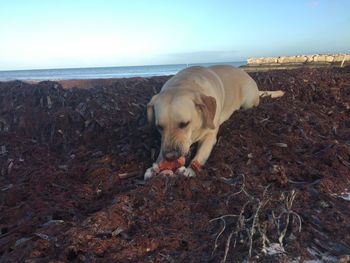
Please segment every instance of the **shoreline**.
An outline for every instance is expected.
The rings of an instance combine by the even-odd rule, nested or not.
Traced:
[[[56,80],[18,80],[31,84],[37,84],[44,81],[50,81],[59,83],[64,89],[74,88],[73,87],[86,89],[91,88],[98,86],[108,86],[118,81],[123,80],[138,80],[140,81],[145,79],[160,78],[169,78],[174,75],[172,74],[168,75],[161,75],[146,77],[141,76],[131,77],[109,78],[76,79]],[[240,66],[240,68],[248,73],[265,72],[279,70],[309,69],[326,68],[341,68],[345,67],[350,66],[350,62],[346,62],[342,67],[340,64],[331,63],[310,63],[306,64],[296,63],[288,63],[281,65],[248,65]],[[11,82],[9,81],[0,81],[0,82]],[[10,81],[16,81],[15,79]]]
[[[333,62],[291,62],[275,63],[265,62],[267,61],[271,61],[272,58],[268,58],[260,58],[255,61],[261,61],[265,59],[267,60],[264,62],[259,64],[254,62],[249,64],[248,62],[253,60],[251,59],[247,59],[247,64],[236,67],[240,68],[248,73],[261,72],[265,72],[277,70],[285,70],[304,69],[327,68],[339,68],[346,67],[350,65],[350,60]],[[149,76],[142,76],[140,73],[140,76],[120,77],[102,78],[83,78],[61,79],[22,79],[0,80],[0,83],[16,81],[21,81],[30,84],[36,84],[47,81],[56,82],[60,84],[65,89],[74,87],[81,88],[91,88],[97,86],[107,86],[120,80],[126,79],[133,80],[138,80],[156,78],[160,77],[165,78],[173,76],[174,74],[155,75]]]

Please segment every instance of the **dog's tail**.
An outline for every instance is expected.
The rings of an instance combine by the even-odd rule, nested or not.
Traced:
[[[259,91],[259,96],[262,97],[271,96],[271,98],[275,98],[282,97],[285,93],[285,92],[281,90],[276,90],[278,91]]]

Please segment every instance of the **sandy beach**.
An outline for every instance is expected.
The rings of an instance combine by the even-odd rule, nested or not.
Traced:
[[[258,108],[236,112],[221,128],[217,144],[208,162],[199,176],[193,179],[156,177],[149,182],[142,181],[143,173],[152,163],[159,150],[159,135],[148,128],[145,111],[146,104],[151,96],[158,92],[169,76],[160,77],[83,81],[43,82],[32,84],[17,81],[0,83],[0,162],[1,166],[0,187],[0,261],[5,262],[116,262],[184,262],[190,259],[194,262],[219,262],[224,256],[227,242],[237,243],[227,256],[229,262],[242,261],[247,258],[250,249],[263,262],[270,262],[339,259],[350,253],[350,203],[346,198],[350,177],[350,67],[338,68],[300,69],[250,73],[262,90],[284,90],[287,94],[278,100],[263,98]]]

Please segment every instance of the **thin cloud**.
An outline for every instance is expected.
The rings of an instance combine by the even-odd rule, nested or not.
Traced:
[[[184,63],[188,62],[195,63],[207,62],[226,61],[231,61],[235,59],[236,56],[237,58],[238,51],[217,51],[213,50],[212,51],[208,51],[186,52],[175,53],[165,54],[161,56],[168,60],[177,63]]]

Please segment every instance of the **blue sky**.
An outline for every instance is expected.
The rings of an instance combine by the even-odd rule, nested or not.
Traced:
[[[86,67],[207,62],[240,61],[249,57],[323,53],[341,53],[350,52],[350,0],[297,0],[293,1],[257,0],[234,1],[216,0],[178,0],[174,1],[160,0],[131,0],[123,1],[93,0],[89,1],[71,0],[0,0],[0,70],[46,68]]]

